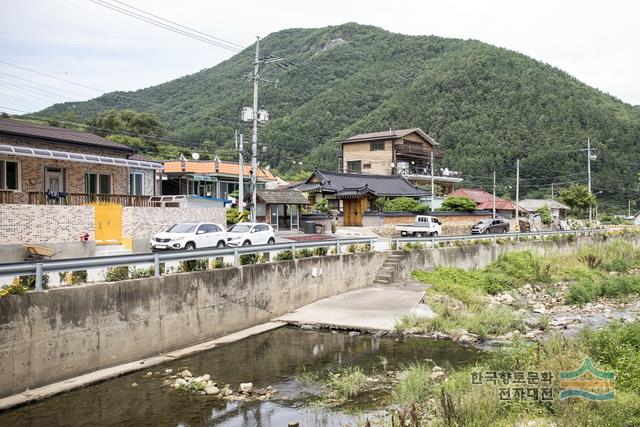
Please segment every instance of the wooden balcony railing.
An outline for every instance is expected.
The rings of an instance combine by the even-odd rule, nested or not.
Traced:
[[[28,204],[69,205],[80,205],[97,202],[110,203],[114,203],[126,206],[146,207],[151,205],[149,201],[150,196],[123,195],[121,194],[97,194],[75,193],[67,193],[65,197],[51,197],[41,192],[28,192]],[[0,202],[3,200],[0,197]]]
[[[402,144],[396,145],[396,153],[399,154],[411,155],[420,156],[425,158],[430,156],[432,150],[435,158],[441,158],[444,156],[444,152],[442,150],[434,149],[433,150],[425,146],[417,144],[406,144]]]
[[[14,202],[14,192],[12,191],[0,191],[0,204],[13,204]]]

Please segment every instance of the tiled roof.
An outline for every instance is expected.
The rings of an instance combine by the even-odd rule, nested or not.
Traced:
[[[183,172],[180,160],[175,160],[173,161],[167,161],[163,163],[165,173],[184,173],[207,174],[213,174],[232,175],[237,176],[239,173],[239,163],[221,161],[218,163],[218,171],[216,172],[216,161],[184,161],[185,169]],[[269,180],[276,180],[275,176],[268,170],[263,168],[258,168],[257,176]],[[243,176],[250,176],[251,169],[250,165],[244,165],[243,170]]]
[[[274,204],[301,204],[308,205],[309,203],[308,199],[300,191],[294,190],[257,190],[256,195],[257,199],[265,203]]]
[[[461,188],[447,195],[447,197],[458,196],[469,198],[477,204],[483,203],[488,201],[492,201],[493,195],[485,191],[480,189],[475,189]],[[496,198],[496,202],[505,200],[498,197],[497,196]]]
[[[64,143],[70,143],[129,152],[134,154],[135,150],[122,144],[111,141],[97,135],[91,133],[78,131],[51,126],[31,123],[16,120],[0,118],[0,133],[49,140]]]
[[[424,139],[433,145],[438,145],[438,142],[419,128],[411,128],[409,129],[403,129],[391,131],[390,130],[377,132],[358,134],[356,134],[340,142],[344,143],[357,142],[371,140],[388,139],[393,138],[391,139],[401,138],[415,132],[419,134]]]
[[[328,192],[338,192],[351,189],[351,190],[361,188],[367,186],[370,192],[374,193],[380,197],[398,197],[402,196],[415,197],[428,195],[429,193],[414,186],[404,178],[398,175],[381,175],[359,174],[344,173],[316,170],[313,174],[320,179],[322,190]],[[305,188],[311,182],[308,181],[300,187]]]

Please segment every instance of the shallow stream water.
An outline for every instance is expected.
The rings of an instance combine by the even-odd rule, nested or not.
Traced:
[[[392,339],[325,331],[309,331],[292,328],[282,328],[219,347],[174,362],[156,366],[28,405],[0,413],[0,426],[102,426],[107,425],[130,426],[285,426],[291,421],[298,421],[301,426],[332,426],[355,425],[384,405],[385,396],[365,396],[347,407],[337,408],[325,408],[308,404],[317,392],[295,378],[305,372],[316,372],[355,365],[367,372],[382,371],[381,357],[387,358],[387,370],[394,370],[403,365],[431,359],[438,365],[457,367],[473,362],[482,356],[478,350],[463,347],[449,341],[412,340],[397,342]],[[170,367],[174,374],[187,367],[196,376],[208,374],[220,384],[229,383],[235,390],[241,382],[252,382],[257,389],[271,385],[279,391],[269,401],[229,402],[209,396],[187,394],[162,385],[168,375],[163,372]],[[153,372],[153,376],[144,376],[149,372]]]

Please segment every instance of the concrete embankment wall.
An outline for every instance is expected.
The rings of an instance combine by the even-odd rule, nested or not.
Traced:
[[[0,398],[5,396],[100,369],[171,351],[219,337],[265,322],[316,300],[371,285],[380,267],[389,253],[372,253],[318,257],[199,272],[167,275],[159,279],[152,278],[58,288],[43,292],[31,292],[25,295],[12,295],[0,298]],[[533,241],[514,244],[439,248],[406,253],[399,273],[406,278],[413,270],[435,265],[446,265],[467,268],[484,267],[505,251],[530,250],[542,254],[555,252],[571,253],[583,247],[604,244],[602,236],[558,241]]]
[[[0,298],[0,398],[5,396],[103,368],[170,351],[219,337],[259,324],[319,299],[367,286],[372,282],[387,254],[373,252],[308,258],[233,268],[168,275],[158,279],[153,278],[67,287]]]

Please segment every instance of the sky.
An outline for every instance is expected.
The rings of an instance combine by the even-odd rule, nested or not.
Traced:
[[[262,37],[281,29],[297,27],[311,28],[353,22],[378,26],[390,31],[413,35],[430,35],[479,40],[520,52],[562,69],[582,81],[631,104],[640,105],[640,58],[638,54],[640,1],[497,1],[466,0],[452,1],[420,1],[274,0],[268,1],[120,0],[140,9],[243,46],[250,46],[258,35]],[[234,52],[177,34],[110,10],[89,0],[0,0],[0,111],[16,113],[37,111],[53,103],[88,99],[112,90],[133,90],[155,85],[214,65],[232,56]],[[33,70],[86,86],[81,87],[23,69]]]

